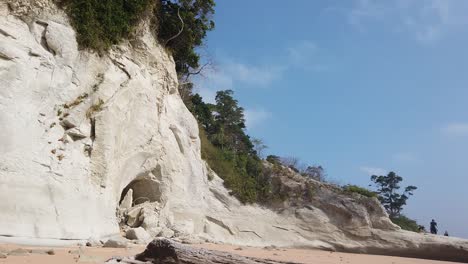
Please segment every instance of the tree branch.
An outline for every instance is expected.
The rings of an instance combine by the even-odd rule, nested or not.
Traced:
[[[212,63],[208,62],[206,63],[200,67],[199,68],[197,71],[193,72],[188,72],[184,80],[184,82],[188,82],[189,77],[192,75],[196,75],[200,74],[205,67],[211,64]]]
[[[178,17],[180,20],[182,24],[182,26],[180,30],[177,34],[170,38],[165,42],[165,45],[166,47],[168,43],[172,40],[178,37],[183,32],[185,24],[183,20],[180,15],[180,8],[179,6],[177,13]]]

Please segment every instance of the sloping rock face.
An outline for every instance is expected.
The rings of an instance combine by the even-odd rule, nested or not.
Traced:
[[[177,81],[173,61],[154,40],[150,33],[142,32],[141,37],[131,45],[127,43],[115,48],[110,55],[102,57],[92,53],[78,51],[75,35],[64,14],[49,1],[6,1],[1,2],[0,31],[0,122],[1,126],[0,163],[0,235],[41,238],[85,239],[91,236],[105,236],[119,233],[116,211],[122,190],[134,179],[147,179],[152,184],[141,188],[152,188],[151,201],[166,203],[169,188],[188,194],[195,193],[204,180],[200,177],[189,177],[204,174],[199,155],[199,144],[197,123],[187,110],[177,93]],[[189,185],[195,186],[186,191],[182,190]],[[178,178],[183,179],[172,184]]]
[[[48,0],[0,0],[0,213],[0,235],[36,239],[37,243],[42,239],[85,239],[117,235],[121,229],[142,227],[152,236],[176,237],[187,241],[209,241],[258,246],[288,246],[322,248],[341,251],[380,253],[468,261],[468,242],[458,239],[416,234],[400,230],[390,222],[385,212],[376,200],[341,193],[332,186],[312,181],[306,183],[299,175],[278,176],[282,188],[297,195],[269,208],[242,205],[227,192],[221,180],[205,164],[201,157],[197,122],[184,105],[177,91],[177,78],[173,60],[155,40],[147,23],[142,24],[134,39],[113,48],[109,54],[102,56],[78,49],[74,32],[65,14]],[[435,247],[444,250],[444,254],[426,250]],[[210,182],[208,175],[215,175]]]

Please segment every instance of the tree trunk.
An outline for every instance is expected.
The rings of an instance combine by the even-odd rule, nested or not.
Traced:
[[[229,253],[204,249],[193,248],[173,241],[168,239],[154,239],[147,247],[144,252],[137,255],[133,258],[114,258],[105,263],[116,263],[139,264],[147,263],[164,264],[214,264],[270,264],[291,263],[293,262],[282,262],[270,260],[245,257]]]

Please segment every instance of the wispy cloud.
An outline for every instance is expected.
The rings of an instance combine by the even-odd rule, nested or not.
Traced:
[[[322,71],[328,68],[314,60],[314,56],[318,53],[318,48],[316,44],[309,40],[295,41],[288,47],[284,49],[285,56],[278,56],[278,59],[273,63],[262,63],[254,64],[241,61],[225,55],[218,55],[218,60],[215,67],[211,67],[206,69],[200,74],[193,77],[193,81],[195,85],[194,91],[202,96],[205,102],[214,103],[216,92],[222,90],[233,90],[242,89],[246,87],[255,88],[267,88],[274,82],[282,79],[286,72],[290,70],[300,68],[311,71]],[[272,115],[266,110],[262,109],[246,110],[247,127],[254,126],[261,121],[268,119]]]
[[[375,175],[386,175],[388,171],[382,168],[375,167],[363,166],[359,168],[360,170],[370,176]]]
[[[264,109],[258,108],[256,109],[246,109],[244,112],[246,121],[246,125],[248,129],[251,129],[261,125],[262,122],[266,121],[272,117],[272,113]]]
[[[215,68],[210,68],[202,72],[202,74],[195,76],[193,80],[196,85],[195,91],[201,94],[205,101],[210,102],[214,102],[214,98],[216,91],[229,89],[234,90],[235,88],[249,86],[247,87],[262,88],[268,87],[273,82],[281,78],[285,69],[279,65],[254,65],[237,61],[227,57],[221,57]]]
[[[382,2],[379,2],[371,0],[355,0],[353,6],[349,12],[347,18],[349,23],[354,26],[361,31],[363,31],[368,20],[378,20],[383,18],[387,15],[386,13],[386,9]]]
[[[282,69],[278,67],[265,65],[260,66],[252,65],[245,63],[235,62],[231,60],[221,60],[221,61],[216,68],[212,68],[205,70],[202,74],[195,76],[193,80],[195,84],[195,92],[200,93],[206,102],[214,103],[214,100],[216,91],[223,90],[233,89],[240,86],[244,88],[246,84],[250,87],[266,87],[277,79],[281,78],[282,73]]]
[[[226,75],[229,76],[234,80],[254,85],[260,87],[264,87],[272,83],[276,79],[280,78],[284,70],[282,67],[275,65],[264,65],[258,66],[252,65],[236,62],[230,62],[222,66],[223,70]]]
[[[309,40],[304,40],[297,43],[292,44],[291,46],[287,48],[288,59],[289,59],[291,63],[300,64],[304,62],[304,60],[310,59],[310,58],[318,52],[318,46],[313,42]]]
[[[231,89],[229,90],[245,89],[245,87],[262,89],[267,88],[274,82],[282,79],[288,71],[301,69],[302,70],[318,72],[328,70],[327,66],[320,63],[317,57],[319,50],[318,46],[311,40],[303,40],[290,43],[290,46],[283,49],[283,53],[272,63],[253,63],[240,60],[222,54],[218,56],[216,66],[206,69],[200,74],[193,77],[193,81],[195,84],[194,92],[199,93],[203,98],[205,102],[214,103],[217,91]],[[247,109],[245,112],[247,127],[249,128],[254,127],[260,123],[268,120],[271,116],[270,112],[258,106],[256,109]]]
[[[468,136],[468,123],[452,123],[448,124],[442,128],[442,132],[447,135],[456,136]]]
[[[358,29],[362,31],[369,25],[391,26],[394,30],[408,33],[417,40],[423,43],[432,43],[438,40],[451,31],[458,28],[464,29],[468,24],[468,1],[462,0],[431,0],[419,1],[409,0],[387,1],[365,0],[355,0],[352,7],[348,12],[348,22]]]
[[[311,72],[321,72],[329,69],[329,66],[325,64],[319,57],[323,57],[323,53],[324,51],[320,49],[316,43],[310,40],[303,40],[292,43],[286,50],[287,58],[285,62],[282,62],[288,70],[292,69],[296,70],[297,69],[303,70]]]

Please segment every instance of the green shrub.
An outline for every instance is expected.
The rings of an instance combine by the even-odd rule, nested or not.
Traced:
[[[419,232],[419,226],[416,221],[409,218],[403,215],[401,215],[398,217],[391,218],[391,221],[395,224],[399,226],[403,229],[408,231]]]
[[[279,156],[273,155],[268,155],[266,159],[266,160],[272,164],[276,165],[280,165],[281,163],[281,158]]]
[[[224,180],[224,186],[231,190],[231,194],[238,198],[242,203],[252,203],[258,201],[258,185],[255,179],[249,176],[246,171],[247,164],[253,162],[243,157],[239,157],[233,154],[232,152],[215,147],[209,140],[204,130],[200,125],[201,154],[203,158],[214,172]],[[255,164],[250,164],[250,166],[255,166]]]
[[[344,191],[350,193],[357,193],[364,196],[369,197],[377,197],[377,193],[376,193],[365,188],[354,185],[347,185],[343,187],[343,189]]]
[[[81,48],[87,48],[100,51],[104,51],[114,44],[118,44],[122,39],[127,38],[144,13],[151,7],[152,0],[63,0],[58,1],[65,9],[71,19],[72,24],[77,33],[77,41]]]

